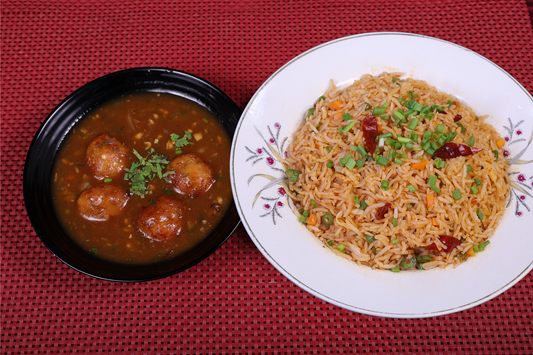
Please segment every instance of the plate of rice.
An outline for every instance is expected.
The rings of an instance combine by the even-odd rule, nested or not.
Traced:
[[[237,128],[232,147],[230,164],[233,193],[242,222],[256,246],[275,268],[301,288],[330,303],[360,313],[384,317],[419,318],[449,314],[470,308],[492,299],[515,284],[533,268],[532,206],[533,196],[533,97],[511,76],[491,61],[468,49],[443,40],[407,33],[367,33],[338,39],[313,48],[293,59],[273,74],[257,91],[247,106]]]

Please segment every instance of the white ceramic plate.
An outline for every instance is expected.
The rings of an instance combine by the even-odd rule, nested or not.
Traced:
[[[533,98],[520,84],[501,68],[475,52],[449,42],[424,36],[404,33],[371,33],[341,38],[318,46],[296,57],[277,71],[260,87],[247,106],[237,128],[231,154],[231,173],[233,193],[241,219],[252,240],[267,259],[284,275],[301,288],[332,304],[361,313],[385,317],[416,318],[443,315],[467,309],[492,299],[516,283],[533,268],[532,198],[522,191],[533,194],[533,165],[513,165],[511,178],[524,190],[513,189],[505,217],[486,250],[458,267],[417,272],[392,273],[358,266],[337,256],[326,248],[300,224],[288,205],[287,197],[276,179],[285,177],[280,161],[284,155],[291,135],[299,125],[305,112],[328,87],[331,79],[339,86],[346,86],[366,73],[377,75],[384,71],[402,72],[417,79],[423,79],[440,90],[451,94],[472,107],[477,114],[490,114],[493,124],[507,140],[505,149],[511,158],[527,147],[533,124]],[[533,148],[529,147],[521,159],[533,160]]]

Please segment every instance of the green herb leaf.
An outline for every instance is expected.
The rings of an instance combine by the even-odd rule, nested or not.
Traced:
[[[171,133],[170,137],[173,142],[174,142],[175,146],[175,150],[176,154],[181,154],[182,152],[181,147],[191,144],[193,144],[192,142],[188,142],[192,139],[192,135],[188,131],[184,131],[184,136],[180,138],[180,136],[174,133]]]
[[[163,168],[169,164],[168,158],[166,156],[159,154],[152,155],[154,150],[152,148],[146,157],[142,157],[134,148],[133,152],[139,161],[137,162],[133,162],[130,168],[125,168],[126,173],[124,179],[130,182],[130,192],[143,198],[149,193],[147,183],[148,183],[157,176],[159,178],[169,182],[167,177],[175,173],[173,170],[163,173]]]

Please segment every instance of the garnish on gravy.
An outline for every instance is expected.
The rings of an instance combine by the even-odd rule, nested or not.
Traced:
[[[232,200],[230,181],[221,177],[229,175],[230,138],[221,123],[208,111],[194,102],[173,95],[160,93],[140,93],[122,97],[92,110],[75,126],[62,144],[53,167],[55,176],[52,186],[55,211],[64,229],[75,242],[88,252],[99,257],[119,263],[147,264],[175,257],[199,243],[217,226]]]

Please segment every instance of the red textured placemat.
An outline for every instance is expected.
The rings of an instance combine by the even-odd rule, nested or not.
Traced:
[[[483,305],[452,315],[420,320],[400,320],[366,316],[335,307],[299,289],[274,269],[258,251],[242,227],[212,256],[186,272],[161,280],[137,284],[120,284],[96,280],[75,272],[54,258],[38,239],[27,218],[22,197],[22,172],[25,155],[34,133],[51,110],[72,91],[99,76],[122,69],[141,66],[162,66],[183,70],[205,78],[225,91],[242,109],[263,81],[288,60],[313,46],[342,36],[375,31],[404,31],[433,36],[465,46],[495,62],[517,79],[529,92],[533,92],[533,32],[525,0],[477,1],[468,0],[396,1],[165,1],[2,1],[1,86],[1,169],[2,173],[1,278],[1,349],[4,354],[21,353],[131,352],[136,353],[286,353],[301,354],[357,352],[366,353],[426,353],[533,354],[532,318],[533,274],[527,276],[510,290]]]

